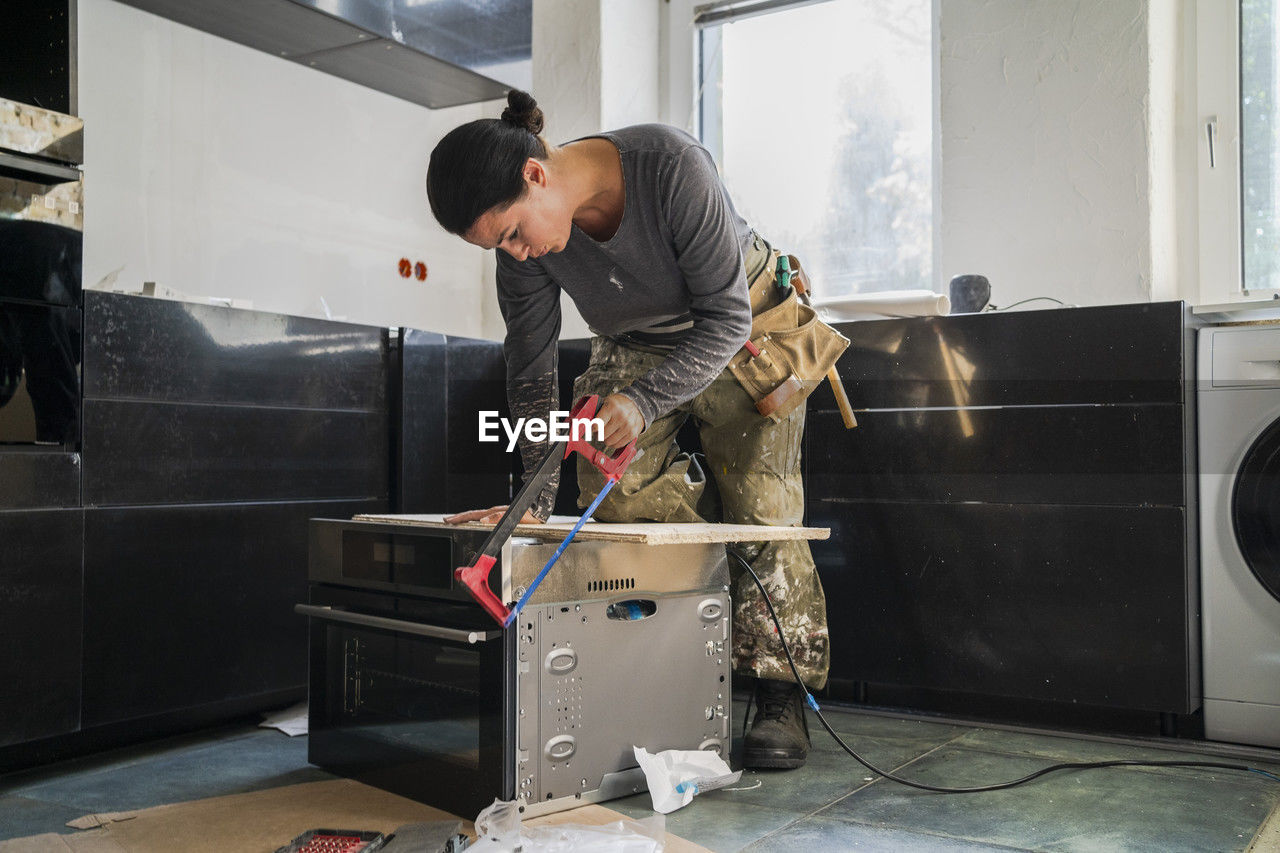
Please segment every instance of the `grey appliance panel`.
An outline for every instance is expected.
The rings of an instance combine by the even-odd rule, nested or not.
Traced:
[[[390,40],[383,39],[361,43],[302,57],[299,61],[306,65],[429,108],[442,108],[504,97],[508,86]]]
[[[241,0],[231,3],[220,0],[122,0],[127,4],[173,21],[271,54],[288,58],[357,42],[374,36],[341,19],[313,12],[304,6],[289,0]]]
[[[130,5],[235,42],[318,69],[430,108],[443,107],[501,98],[512,84],[527,89],[531,82],[532,0],[491,0],[479,4],[462,0],[435,0],[429,4],[402,0],[261,0],[233,3],[215,0],[123,0]],[[487,77],[486,73],[500,73],[504,83]]]
[[[719,544],[678,544],[658,546],[632,543],[593,541],[576,541],[561,556],[530,599],[530,605],[571,601],[636,598],[644,595],[665,595],[729,586],[729,576],[724,546]],[[510,578],[512,599],[519,598],[554,553],[559,544],[520,537],[512,539]]]
[[[529,608],[518,621],[517,798],[527,801],[526,812],[536,814],[645,790],[643,777],[629,772],[636,767],[633,745],[654,753],[668,749],[709,749],[727,757],[730,745],[731,685],[729,654],[729,599],[727,591],[717,589],[670,596],[618,595],[614,598]],[[610,618],[610,607],[615,601],[647,598],[655,607],[653,614],[639,619]]]
[[[400,41],[409,48],[426,53],[457,66],[473,70],[502,63],[517,62],[530,59],[532,44],[532,6],[529,0],[435,0],[425,3],[415,0],[294,0],[299,4],[339,18],[365,30]]]

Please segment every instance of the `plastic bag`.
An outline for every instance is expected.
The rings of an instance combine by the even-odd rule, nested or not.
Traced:
[[[518,803],[496,800],[493,804],[480,812],[475,821],[477,841],[466,849],[471,853],[573,853],[661,853],[665,843],[665,818],[660,813],[641,820],[624,820],[598,826],[563,824],[532,827],[521,826]]]
[[[665,814],[687,805],[696,794],[735,783],[740,779],[742,771],[732,772],[727,763],[716,753],[704,750],[666,750],[652,755],[641,747],[633,747],[636,759],[645,775],[655,811]]]

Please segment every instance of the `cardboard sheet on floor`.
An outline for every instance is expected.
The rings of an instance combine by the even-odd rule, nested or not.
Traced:
[[[26,853],[30,851],[68,851],[72,853],[116,853],[120,851],[183,851],[187,853],[238,851],[273,851],[311,828],[370,829],[389,833],[402,824],[446,819],[455,817],[426,805],[351,780],[341,779],[302,784],[131,811],[89,815],[67,823],[86,832],[66,836],[50,834],[0,842],[0,853]],[[623,815],[597,804],[529,820],[530,825],[568,824],[601,825],[624,819]],[[668,833],[666,850],[675,853],[707,853],[704,848]]]

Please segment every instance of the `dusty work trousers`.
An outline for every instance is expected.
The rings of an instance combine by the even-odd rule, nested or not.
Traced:
[[[803,523],[803,487],[800,470],[800,452],[805,410],[803,405],[778,424],[758,414],[750,397],[727,369],[706,390],[671,413],[654,421],[638,439],[639,456],[597,509],[595,519],[613,522],[696,522],[721,520],[728,523],[787,526]],[[825,686],[829,664],[829,644],[824,593],[806,540],[739,543],[733,546],[752,566],[771,597],[802,678],[812,690]],[[780,680],[794,680],[763,600],[750,576],[731,558],[733,613],[732,661],[735,672]],[[617,392],[662,361],[664,357],[599,336],[592,341],[589,368],[574,382],[575,399],[588,394],[604,396]],[[579,506],[584,509],[604,485],[600,471],[578,455]],[[683,452],[674,441],[678,431],[690,416],[697,425],[711,482],[698,456]]]

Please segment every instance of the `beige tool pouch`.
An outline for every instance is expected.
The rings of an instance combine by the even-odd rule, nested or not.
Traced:
[[[759,354],[752,354],[750,347],[744,347],[730,360],[728,367],[754,400],[758,412],[779,422],[797,408],[823,379],[849,344],[848,339],[819,319],[813,309],[800,301],[795,286],[780,290],[775,283],[777,260],[782,253],[774,251],[765,267],[748,284],[753,317],[751,343]],[[799,261],[789,255],[792,271],[799,271]]]

